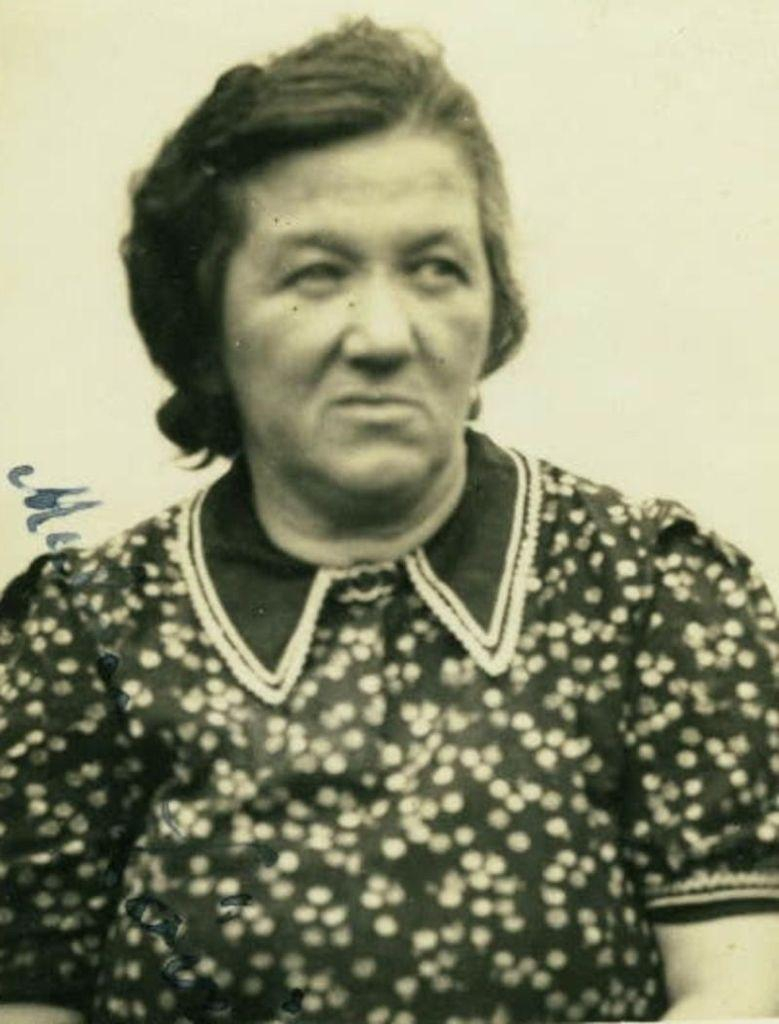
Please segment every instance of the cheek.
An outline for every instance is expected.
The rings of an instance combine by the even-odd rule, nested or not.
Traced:
[[[304,375],[309,364],[315,361],[321,345],[322,324],[290,301],[286,300],[263,303],[230,318],[225,340],[225,360],[229,374],[238,388],[249,379],[263,378],[267,380],[293,378]]]
[[[489,310],[474,306],[470,308],[465,308],[447,315],[439,332],[439,342],[436,347],[436,361],[453,378],[459,379],[470,384],[479,376],[487,354],[491,324]]]

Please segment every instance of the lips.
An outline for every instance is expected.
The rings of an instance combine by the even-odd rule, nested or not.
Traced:
[[[418,415],[421,406],[419,402],[406,396],[394,393],[360,392],[350,392],[337,399],[333,404],[333,411],[351,422],[357,422],[365,426],[386,428],[391,426],[396,427],[409,422]]]
[[[336,403],[340,405],[366,405],[379,407],[401,405],[409,406],[419,404],[407,396],[390,393],[362,392],[355,392],[341,396]]]

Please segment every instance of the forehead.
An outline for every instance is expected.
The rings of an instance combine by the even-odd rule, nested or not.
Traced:
[[[420,231],[433,227],[468,232],[479,229],[477,181],[456,143],[444,137],[398,129],[326,145],[320,149],[295,152],[278,158],[240,185],[248,235],[261,231],[264,237],[274,236],[279,240],[302,231],[328,227],[370,234],[394,223],[400,227],[417,221]]]

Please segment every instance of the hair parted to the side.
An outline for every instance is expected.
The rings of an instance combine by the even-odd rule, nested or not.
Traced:
[[[465,156],[477,180],[483,236],[493,287],[493,322],[484,376],[504,364],[521,342],[526,326],[524,307],[510,265],[510,213],[500,162],[471,92],[451,77],[438,48],[420,43],[416,34],[382,28],[365,18],[317,36],[301,46],[274,57],[264,65],[242,64],[221,75],[212,91],[168,139],[133,189],[131,228],[120,246],[128,277],[132,313],[152,360],[173,384],[174,392],[158,411],[158,423],[165,436],[187,454],[202,453],[204,463],[219,455],[232,455],[240,449],[240,425],[221,365],[221,319],[223,282],[228,259],[243,230],[242,216],[233,196],[236,183],[280,154],[406,124],[451,138]]]

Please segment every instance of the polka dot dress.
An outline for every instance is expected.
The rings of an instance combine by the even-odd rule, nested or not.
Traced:
[[[668,1003],[653,925],[779,906],[779,629],[771,600],[745,557],[670,502],[631,503],[615,492],[501,449],[480,435],[469,435],[469,494],[441,535],[405,560],[340,572],[303,566],[274,551],[250,517],[224,528],[218,500],[202,494],[92,552],[38,560],[4,597],[0,694],[0,992],[4,1001],[45,1001],[81,1009],[92,1023],[513,1024],[518,1021],[656,1020]]]

